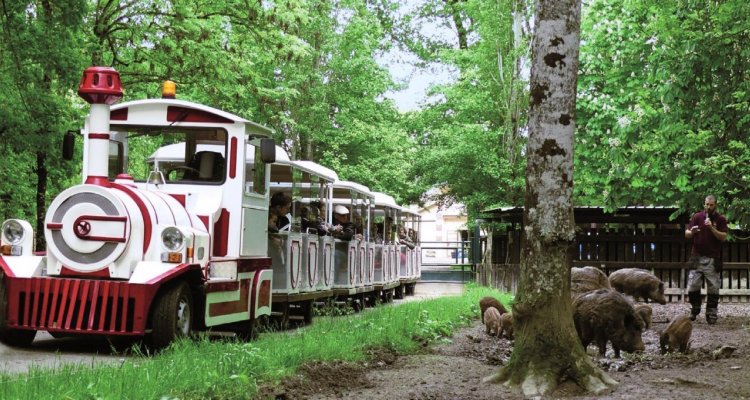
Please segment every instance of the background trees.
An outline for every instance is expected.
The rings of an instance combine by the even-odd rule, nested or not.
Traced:
[[[579,133],[576,166],[576,194],[586,204],[605,204],[611,207],[628,204],[677,205],[689,210],[698,208],[706,193],[716,193],[731,220],[746,225],[750,217],[748,212],[747,123],[749,50],[742,45],[750,33],[746,15],[749,5],[745,2],[698,3],[682,1],[656,4],[645,1],[618,2],[609,0],[592,1],[584,18],[579,111]]]
[[[66,130],[74,128],[82,115],[70,97],[81,71],[83,42],[80,28],[86,11],[86,3],[78,0],[66,0],[58,2],[3,0],[0,18],[2,37],[0,41],[0,140],[3,159],[0,163],[0,198],[3,218],[20,217],[36,221],[36,231],[41,231],[46,205],[58,191],[73,183],[71,166],[50,154],[59,154],[62,135]],[[37,247],[43,247],[44,240],[41,235],[37,239]]]
[[[529,22],[532,6],[527,0],[422,0],[405,5],[394,0],[272,0],[172,1],[156,0],[51,2],[3,0],[0,49],[0,145],[5,156],[0,161],[2,216],[33,217],[60,189],[78,181],[78,164],[59,161],[59,141],[65,131],[79,128],[85,108],[73,93],[82,69],[91,64],[112,65],[120,71],[130,99],[158,96],[158,84],[167,78],[177,81],[179,97],[225,109],[275,128],[277,139],[297,158],[312,159],[337,170],[342,178],[356,180],[376,190],[387,190],[403,202],[419,200],[420,194],[438,184],[442,202],[463,201],[472,219],[487,207],[521,204],[527,131]],[[677,205],[686,210],[695,208],[707,192],[716,193],[732,221],[747,224],[750,213],[747,131],[748,92],[748,4],[738,0],[715,3],[591,0],[583,6],[581,63],[578,92],[574,203],[614,207],[632,204]],[[454,70],[456,81],[431,88],[431,99],[419,110],[400,114],[385,94],[400,87],[377,59],[394,48],[414,55],[417,67],[440,63]]]

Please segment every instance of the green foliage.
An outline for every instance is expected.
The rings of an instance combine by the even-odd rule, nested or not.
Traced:
[[[293,0],[284,2],[200,1],[135,1],[129,2],[69,0],[51,3],[12,1],[4,3],[0,49],[0,97],[4,106],[0,111],[0,134],[2,145],[19,156],[0,164],[0,176],[6,184],[0,191],[3,215],[31,219],[36,215],[33,199],[36,194],[36,151],[45,152],[50,174],[47,202],[63,188],[79,182],[80,164],[59,161],[61,133],[80,127],[88,107],[74,95],[80,72],[90,64],[113,66],[120,72],[127,100],[159,96],[159,84],[166,79],[177,81],[179,98],[208,104],[274,128],[277,140],[291,151],[295,158],[310,159],[337,168],[342,179],[354,179],[377,190],[387,190],[401,200],[415,196],[410,167],[414,148],[391,101],[383,100],[383,93],[395,87],[386,69],[377,64],[375,56],[391,47],[387,37],[393,30],[394,4],[384,0],[370,6],[356,0],[326,1]],[[136,151],[131,156],[132,165],[147,156]]]
[[[80,50],[82,41],[81,24],[87,6],[82,0],[65,0],[54,2],[4,1],[0,24],[0,105],[0,149],[5,155],[0,167],[2,213],[4,217],[22,217],[32,221],[45,210],[37,210],[35,198],[48,201],[70,182],[76,167],[61,160],[60,153],[62,134],[76,125],[70,124],[80,118],[81,112],[70,98],[82,70],[83,60]]]
[[[177,81],[179,98],[213,105],[274,128],[276,138],[298,159],[311,159],[336,170],[342,179],[355,180],[375,190],[391,192],[403,204],[438,185],[441,204],[466,203],[471,219],[488,206],[520,205],[524,191],[526,91],[523,75],[527,54],[531,2],[504,0],[495,2],[424,0],[408,7],[393,0],[362,2],[358,0],[261,2],[222,1],[89,1],[36,2],[5,1],[0,46],[0,150],[7,155],[0,165],[2,216],[34,219],[38,173],[48,170],[46,203],[62,189],[79,181],[80,164],[59,160],[62,132],[80,127],[87,108],[73,93],[82,69],[91,64],[112,65],[120,71],[128,100],[158,96],[158,84],[166,78]],[[578,101],[575,170],[575,203],[591,205],[675,205],[693,211],[707,193],[715,193],[732,221],[746,225],[750,220],[750,159],[745,132],[750,122],[750,89],[748,84],[750,23],[746,18],[750,5],[739,0],[714,3],[593,0],[584,4]],[[431,100],[421,111],[400,115],[384,94],[399,87],[375,58],[394,48],[407,49],[417,56],[416,67],[438,62],[453,68],[457,81],[431,89]],[[424,26],[448,27],[453,36],[433,36]],[[37,165],[37,154],[46,156],[44,165]]]
[[[524,111],[526,100],[519,65],[522,56],[526,53],[524,37],[513,32],[514,15],[523,20],[524,10],[513,9],[520,3],[507,1],[493,2],[468,1],[453,3],[456,7],[448,7],[442,15],[449,26],[457,20],[462,22],[463,29],[456,29],[457,43],[462,44],[462,35],[476,34],[476,41],[468,42],[467,48],[445,45],[438,51],[428,51],[439,55],[425,56],[425,61],[439,61],[455,67],[459,72],[459,79],[453,84],[433,88],[432,93],[438,99],[422,111],[411,116],[407,122],[409,129],[421,144],[416,171],[417,178],[423,190],[436,185],[441,187],[438,201],[445,205],[460,201],[466,205],[471,220],[483,209],[496,205],[518,204],[522,201],[524,181],[522,149],[525,143],[521,130],[526,117]],[[443,2],[426,2],[419,19],[444,6]],[[428,39],[420,38],[421,42],[428,43]]]
[[[750,24],[744,16],[750,9],[746,2],[732,1],[716,3],[627,1],[596,0],[590,3],[582,23],[581,71],[579,82],[578,121],[579,127],[576,151],[576,195],[580,203],[613,206],[640,204],[675,205],[694,212],[707,193],[715,193],[732,221],[744,224],[749,222],[747,150],[743,144],[746,140],[748,100],[747,91],[750,59],[743,45],[750,35]]]

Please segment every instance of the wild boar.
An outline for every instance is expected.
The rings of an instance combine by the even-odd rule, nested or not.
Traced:
[[[692,331],[692,324],[688,315],[682,315],[674,318],[660,335],[660,340],[661,354],[667,353],[665,352],[679,350],[682,354],[687,354],[689,350],[689,343]]]
[[[484,314],[486,310],[490,307],[494,307],[498,310],[501,315],[507,312],[507,311],[501,303],[500,301],[493,297],[488,296],[480,299],[479,303],[480,307],[480,314],[482,318],[482,322],[484,322]]]
[[[653,311],[649,305],[645,304],[636,304],[634,307],[636,314],[641,317],[644,323],[645,329],[649,329],[651,326]]]
[[[513,340],[513,321],[512,314],[508,313],[505,313],[501,315],[500,321],[501,333],[499,336],[505,336],[508,340]]]
[[[607,289],[599,289],[599,290],[586,293],[573,300],[574,315],[573,316],[576,329],[584,349],[593,341],[598,347],[600,356],[605,356],[607,341],[611,342],[616,357],[620,357],[620,350],[631,352],[639,352],[644,350],[644,345],[642,341],[643,321],[636,314],[632,304],[626,297],[615,291]]]
[[[608,289],[611,288],[608,277],[599,268],[588,266],[580,268],[575,267],[571,269],[571,297],[573,298],[587,292],[604,288]]]
[[[484,323],[486,328],[486,332],[488,335],[500,337],[502,332],[501,315],[497,308],[493,307],[488,307],[485,311],[483,315]]]
[[[622,293],[633,296],[636,300],[641,298],[647,301],[651,299],[663,305],[667,303],[664,294],[664,284],[654,275],[650,272],[646,270],[634,268],[625,268],[616,271],[609,275],[609,281],[612,288]]]

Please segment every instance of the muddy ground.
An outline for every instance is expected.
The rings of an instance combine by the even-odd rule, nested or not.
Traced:
[[[512,341],[487,336],[481,323],[477,321],[472,325],[457,332],[449,343],[440,344],[424,350],[423,354],[402,356],[386,353],[373,354],[374,359],[366,363],[318,363],[305,365],[297,376],[286,381],[282,386],[265,392],[264,398],[321,400],[328,399],[432,399],[515,399],[523,397],[499,385],[481,383],[482,378],[492,374],[508,361],[512,351]],[[643,337],[646,351],[639,355],[624,353],[622,358],[615,359],[610,346],[604,359],[599,357],[595,346],[589,346],[588,354],[620,384],[611,392],[600,396],[587,395],[573,383],[563,382],[549,398],[604,399],[750,399],[750,304],[722,304],[719,309],[720,319],[716,325],[708,325],[702,313],[694,324],[690,354],[659,354],[659,331],[664,329],[671,318],[688,312],[689,306],[685,304],[652,305],[654,310],[652,327],[644,332]],[[735,349],[729,356],[713,354],[723,346],[730,346]]]

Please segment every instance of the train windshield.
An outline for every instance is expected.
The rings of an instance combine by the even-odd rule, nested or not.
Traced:
[[[163,128],[155,129],[151,128],[131,129],[127,132],[127,173],[131,175],[135,181],[144,181],[154,176],[154,172],[160,173],[166,183],[195,183],[220,184],[224,182],[226,173],[227,133],[224,129],[207,129]]]

